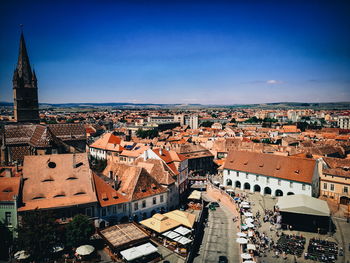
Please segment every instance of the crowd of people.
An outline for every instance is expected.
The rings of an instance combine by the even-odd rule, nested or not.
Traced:
[[[309,244],[307,250],[304,255],[305,259],[316,260],[314,261],[325,262],[334,262],[337,260],[338,254],[338,245],[334,242],[315,238],[311,238],[309,242]]]
[[[282,233],[278,241],[277,242],[276,247],[280,252],[281,253],[293,255],[300,257],[303,253],[306,241],[305,237],[301,235],[287,235],[283,233]]]

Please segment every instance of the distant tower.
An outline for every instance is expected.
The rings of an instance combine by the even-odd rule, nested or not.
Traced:
[[[40,123],[38,102],[37,79],[34,70],[32,72],[26,48],[23,32],[21,34],[18,60],[16,69],[14,70],[13,81],[14,105],[14,115],[17,122],[22,122]]]

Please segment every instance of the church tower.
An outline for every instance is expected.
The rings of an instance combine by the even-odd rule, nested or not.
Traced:
[[[40,122],[39,113],[38,99],[37,80],[34,70],[32,72],[31,68],[23,34],[23,31],[21,34],[18,60],[16,69],[14,70],[13,79],[14,106],[14,115],[17,122],[38,123]]]

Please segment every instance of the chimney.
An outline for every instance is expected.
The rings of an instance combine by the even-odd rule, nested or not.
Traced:
[[[163,151],[162,153],[162,148],[159,149],[159,154],[162,155]]]

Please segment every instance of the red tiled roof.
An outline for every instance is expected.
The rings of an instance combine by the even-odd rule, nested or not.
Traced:
[[[252,152],[244,151],[230,151],[223,168],[228,169],[241,171],[255,174],[278,178],[306,183],[311,183],[316,163],[316,161],[311,159],[300,158],[292,157],[261,153]]]
[[[20,185],[21,179],[20,177],[0,177],[0,201],[13,201],[15,196],[18,196],[19,194]]]
[[[118,204],[128,202],[127,198],[126,198],[121,194],[117,192],[114,188],[107,183],[101,178],[97,175],[93,174],[96,190],[98,200],[102,208],[103,207]]]

